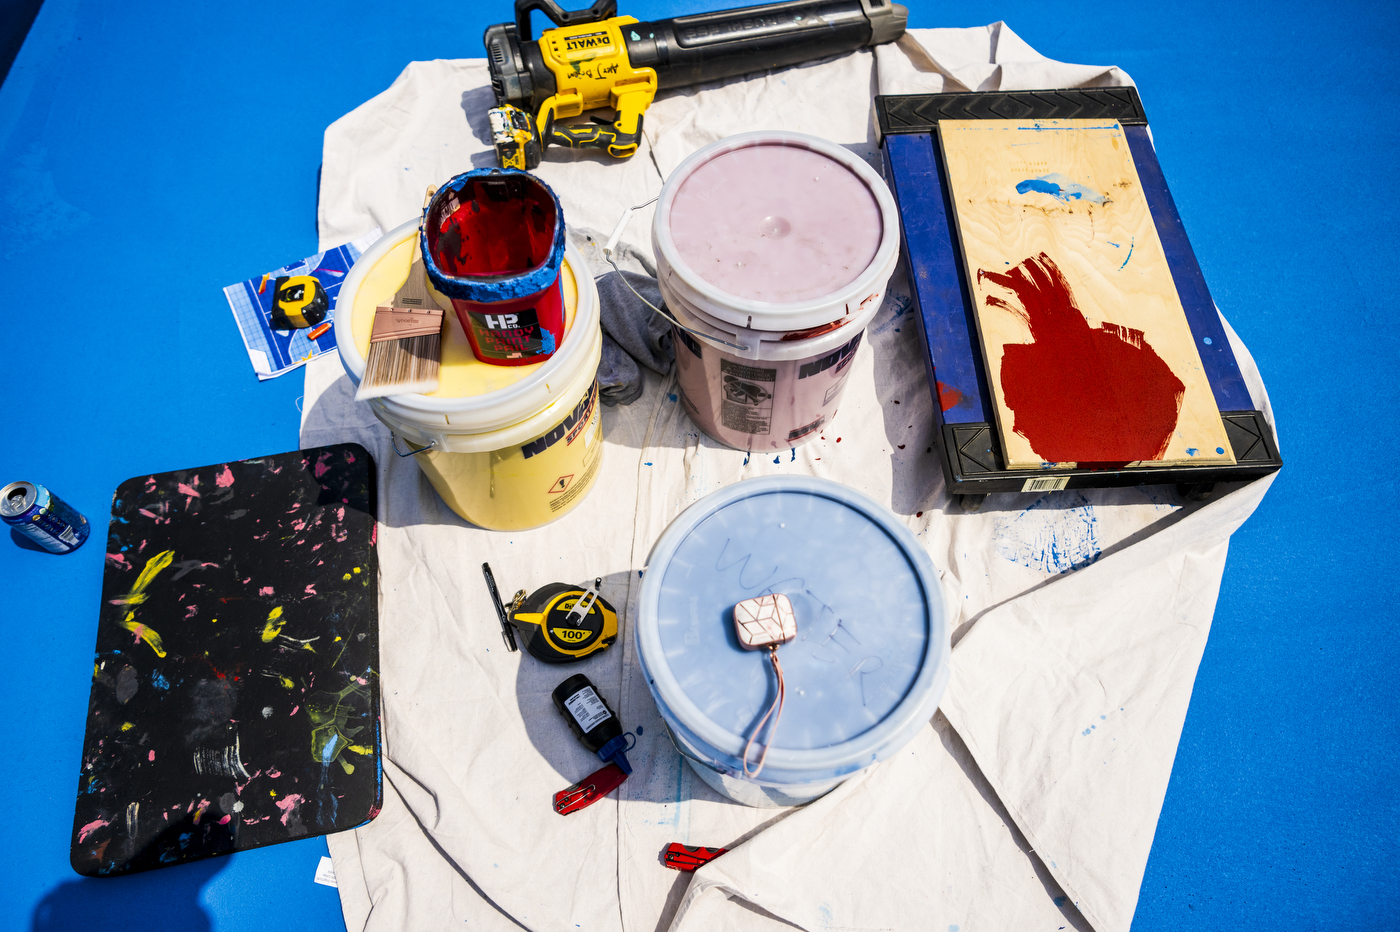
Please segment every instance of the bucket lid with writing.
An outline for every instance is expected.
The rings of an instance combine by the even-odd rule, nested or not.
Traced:
[[[639,654],[658,705],[687,732],[717,754],[717,763],[734,770],[751,729],[773,700],[775,685],[765,651],[743,651],[733,631],[732,608],[739,601],[772,592],[787,594],[797,618],[798,636],[777,650],[786,679],[786,705],[773,737],[766,768],[798,776],[848,773],[897,751],[931,718],[948,680],[949,630],[938,576],[926,550],[911,531],[887,508],[847,486],[814,477],[766,477],[733,484],[705,497],[677,517],[654,545],[642,582],[635,628]]]

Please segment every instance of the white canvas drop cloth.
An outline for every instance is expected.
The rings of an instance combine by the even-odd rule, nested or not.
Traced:
[[[329,839],[347,925],[353,931],[463,928],[555,930],[894,929],[1089,929],[1116,932],[1129,928],[1232,534],[1256,507],[1272,480],[1231,488],[1204,503],[1182,502],[1171,488],[992,496],[972,515],[949,500],[934,453],[931,402],[902,267],[858,354],[839,413],[820,438],[791,454],[748,457],[705,438],[677,404],[674,381],[647,372],[645,394],[631,406],[603,409],[604,461],[598,485],[577,510],[545,528],[512,534],[472,528],[445,507],[412,463],[393,454],[387,431],[359,404],[335,357],[307,365],[302,446],[356,440],[374,453],[380,482],[381,656],[384,705],[385,807],[375,822]],[[745,478],[781,473],[820,475],[851,485],[888,504],[925,543],[938,568],[955,628],[952,679],[937,716],[905,750],[801,810],[750,810],[714,795],[672,750],[635,661],[629,619],[650,546],[673,516],[708,492]],[[646,115],[646,145],[629,161],[554,151],[538,173],[559,193],[569,226],[608,232],[624,207],[652,198],[667,173],[700,145],[742,130],[783,128],[824,136],[880,165],[871,116],[872,93],[1129,84],[1118,69],[1048,61],[999,23],[980,29],[913,30],[896,44],[795,68],[661,95]],[[484,60],[413,62],[390,88],[326,130],[320,214],[322,247],[415,218],[426,186],[492,160],[484,113],[492,102]],[[572,671],[504,652],[479,567],[489,560],[504,591],[604,576],[604,595],[624,613],[618,645],[580,665],[639,737],[632,776],[614,796],[565,819],[552,813],[549,796],[598,767],[554,710],[548,692]],[[692,876],[663,869],[660,852],[670,841],[732,849]],[[1270,412],[1256,366],[1232,331],[1231,341],[1259,409]],[[649,253],[651,209],[636,216],[627,238]]]

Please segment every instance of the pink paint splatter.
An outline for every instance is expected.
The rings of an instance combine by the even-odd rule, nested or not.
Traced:
[[[227,488],[234,484],[234,478],[228,465],[226,464],[223,469],[222,473],[216,476],[215,481],[217,486],[221,488]]]
[[[329,472],[329,468],[325,463],[331,454],[327,453],[323,453],[318,459],[313,471],[316,478],[320,478]]]
[[[130,568],[123,554],[119,553],[110,553],[106,555],[107,559],[118,565],[122,565]]]
[[[312,584],[308,584],[305,588],[306,596],[316,596],[317,592]]]
[[[226,815],[219,819],[217,824],[224,825],[228,824],[231,821],[232,815]]]
[[[150,511],[146,509],[142,508],[137,511],[142,515],[154,519],[158,518],[158,516]]]
[[[100,828],[110,824],[110,820],[103,820],[99,819],[89,823],[79,829],[78,843],[83,843],[90,834]]]
[[[377,521],[372,530],[371,541],[371,545],[374,546],[377,544]]]
[[[181,494],[192,497],[197,498],[201,497],[199,492],[198,492],[190,486],[183,483],[178,483],[178,489]]]
[[[293,708],[289,714],[289,716],[295,716],[295,715],[299,709],[299,704]]]
[[[148,761],[154,762],[155,757],[155,751],[151,750],[148,755]]]
[[[344,521],[345,515],[345,510],[344,506],[337,509],[337,521]]]
[[[274,588],[270,586],[260,588],[259,593],[260,596],[270,596],[274,594]]]
[[[241,795],[244,788],[255,779],[262,774],[262,770],[258,770],[250,776],[248,780],[241,785],[235,782],[235,787],[237,795]]]
[[[280,820],[284,826],[288,826],[288,821],[294,809],[300,805],[303,800],[302,794],[291,794],[283,799],[277,800],[275,804],[283,813]]]
[[[356,677],[355,680],[358,684],[363,685],[367,685],[367,680],[363,677]]]
[[[344,455],[347,463],[353,463],[357,460],[351,452],[346,451]]]
[[[198,609],[196,605],[192,605],[188,607],[186,615],[184,616],[187,620],[192,617],[197,613]]]
[[[281,774],[280,770],[274,769],[269,770],[268,774],[270,778],[280,778]]]

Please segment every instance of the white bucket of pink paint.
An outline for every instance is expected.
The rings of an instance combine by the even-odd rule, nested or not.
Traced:
[[[780,131],[746,133],[722,139],[697,151],[670,174],[659,197],[652,231],[660,288],[668,308],[685,329],[675,328],[678,381],[689,414],[707,434],[731,447],[748,450],[782,450],[809,441],[835,414],[865,328],[878,309],[899,254],[899,219],[894,199],[877,173],[847,149],[814,136]]]

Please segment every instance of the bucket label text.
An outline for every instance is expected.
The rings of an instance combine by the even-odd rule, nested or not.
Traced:
[[[857,334],[851,341],[829,354],[805,364],[800,367],[798,378],[801,380],[818,374],[834,367],[838,373],[847,366],[857,350],[864,332]]]
[[[523,308],[512,312],[490,313],[470,312],[474,332],[478,345],[485,354],[498,358],[515,358],[553,353],[554,349],[554,336],[541,330],[536,308]]]
[[[593,413],[598,393],[598,388],[596,380],[585,398],[581,400],[567,417],[547,433],[521,446],[523,456],[527,459],[544,452],[559,441],[567,438],[567,444],[571,444],[587,425]]]
[[[720,422],[725,428],[755,435],[767,435],[771,429],[774,393],[777,369],[742,365],[726,359],[720,359],[721,385],[721,401]]]

